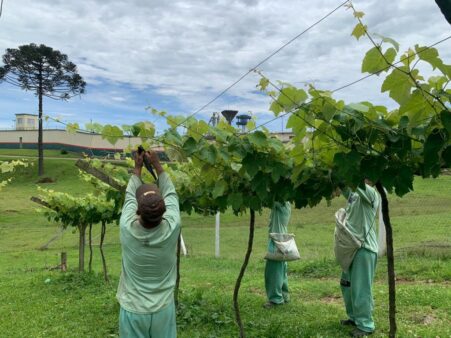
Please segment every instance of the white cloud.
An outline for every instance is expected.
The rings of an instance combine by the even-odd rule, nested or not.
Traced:
[[[80,72],[88,83],[87,104],[95,103],[127,108],[130,95],[98,89],[103,83],[128,84],[145,94],[152,92],[152,105],[170,107],[171,102],[177,102],[176,112],[191,113],[203,105],[264,58],[339,4],[339,1],[324,0],[312,1],[287,0],[283,1],[259,0],[198,0],[150,1],[146,0],[112,1],[15,0],[6,2],[0,24],[1,29],[0,50],[32,42],[46,44],[60,50],[78,65]],[[286,81],[301,86],[303,82],[313,82],[321,88],[333,89],[361,77],[360,64],[364,54],[372,45],[363,38],[358,42],[349,34],[356,23],[351,12],[342,8],[258,68],[272,79]],[[353,5],[367,13],[364,19],[370,30],[391,37],[400,42],[403,50],[415,43],[427,45],[450,34],[449,26],[433,1],[407,0],[356,0]],[[206,117],[213,111],[234,106],[241,111],[265,112],[270,102],[266,97],[255,94],[255,85],[259,79],[253,72],[229,92],[227,98],[219,100],[198,115]],[[380,90],[380,80],[376,78],[342,91],[336,95],[350,101],[370,100],[387,104],[392,104]],[[451,40],[438,47],[445,62],[451,63]],[[90,91],[89,85],[97,85],[95,91]]]

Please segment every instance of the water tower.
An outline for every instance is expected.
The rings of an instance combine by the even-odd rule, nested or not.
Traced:
[[[230,126],[232,122],[232,121],[237,114],[239,112],[235,110],[223,110],[221,113],[226,119],[228,122]]]
[[[238,121],[235,123],[239,126],[241,126],[243,134],[245,132],[246,126],[249,121],[251,118],[251,116],[247,114],[242,114],[237,116]]]

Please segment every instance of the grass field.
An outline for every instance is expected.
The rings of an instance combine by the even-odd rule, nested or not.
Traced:
[[[37,170],[35,166],[19,170],[12,183],[0,191],[0,337],[117,337],[119,306],[114,298],[120,271],[120,247],[118,243],[118,229],[116,225],[109,226],[105,248],[109,270],[112,280],[108,286],[102,281],[99,248],[94,248],[94,273],[76,274],[78,252],[77,246],[78,234],[68,229],[44,251],[36,250],[60,230],[35,211],[36,207],[28,198],[36,194]],[[325,203],[314,208],[294,211],[289,228],[295,233],[302,258],[289,264],[289,281],[292,303],[275,309],[265,310],[261,305],[266,301],[263,278],[268,212],[257,216],[254,249],[240,292],[241,311],[248,337],[346,337],[348,332],[337,323],[345,316],[338,281],[339,269],[332,256],[333,212],[345,203],[344,199],[336,199],[329,207]],[[444,176],[437,179],[415,180],[415,191],[402,198],[390,196],[390,207],[394,232],[399,337],[451,337],[451,176]],[[183,235],[190,255],[181,259],[180,305],[177,320],[179,337],[238,337],[238,332],[233,320],[232,301],[233,286],[244,256],[248,232],[248,214],[241,217],[225,214],[221,216],[221,258],[214,258],[214,218],[195,215],[183,215]],[[56,181],[45,187],[81,195],[92,188],[79,180],[73,161],[45,160],[46,175]],[[379,260],[374,288],[375,304],[376,337],[386,337],[388,330],[388,294],[385,257]],[[50,269],[58,264],[60,251],[67,251],[69,272],[63,273]],[[98,243],[99,226],[95,226],[93,238]]]
[[[0,149],[0,158],[2,155],[13,156],[34,157],[38,157],[38,151],[35,149]],[[79,158],[82,156],[78,153],[72,152],[67,152],[67,154],[63,154],[62,155],[61,150],[44,150],[44,156],[47,157],[70,158]]]

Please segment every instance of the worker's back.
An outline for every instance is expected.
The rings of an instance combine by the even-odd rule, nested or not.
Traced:
[[[125,204],[120,223],[120,236],[122,248],[122,272],[117,294],[118,300],[122,307],[128,311],[136,313],[155,313],[173,301],[173,294],[176,278],[176,248],[180,231],[180,217],[178,199],[173,186],[167,174],[163,173],[159,178],[158,184],[166,206],[166,211],[160,224],[152,229],[144,228],[137,219],[136,214],[125,212]],[[136,188],[132,186],[129,194],[133,194]]]

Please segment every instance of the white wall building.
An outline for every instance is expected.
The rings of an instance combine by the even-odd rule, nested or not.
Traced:
[[[37,130],[38,128],[38,115],[34,114],[15,114],[16,118],[15,123],[16,121],[16,130]]]

